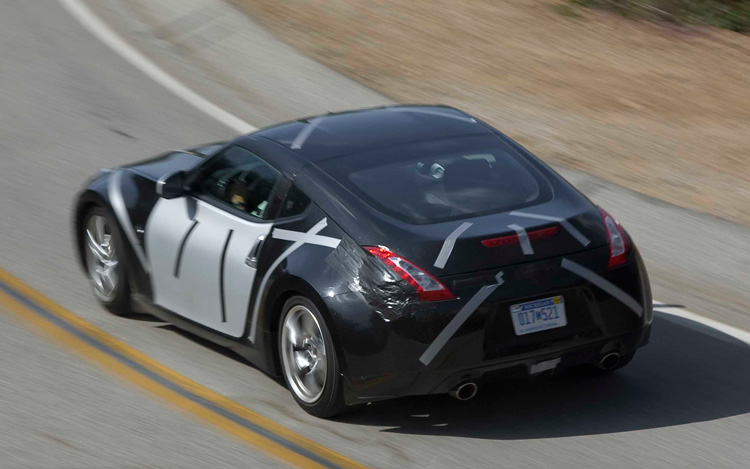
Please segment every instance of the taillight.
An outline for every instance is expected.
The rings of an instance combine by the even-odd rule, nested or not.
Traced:
[[[456,297],[451,291],[435,278],[414,264],[384,247],[378,246],[364,246],[363,248],[372,255],[380,259],[397,275],[411,285],[416,289],[418,298],[423,301],[434,301],[455,299]]]
[[[611,268],[624,264],[627,260],[627,255],[631,247],[631,241],[628,235],[617,220],[600,207],[597,207],[600,213],[608,234],[610,255],[608,267]]]

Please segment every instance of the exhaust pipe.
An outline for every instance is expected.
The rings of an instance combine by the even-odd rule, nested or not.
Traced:
[[[450,390],[448,394],[453,397],[461,401],[466,401],[472,399],[477,393],[478,389],[478,385],[473,382],[467,382],[459,385]]]
[[[617,352],[612,352],[605,354],[600,358],[596,364],[599,368],[603,370],[608,371],[612,370],[618,366],[621,360],[621,354]]]

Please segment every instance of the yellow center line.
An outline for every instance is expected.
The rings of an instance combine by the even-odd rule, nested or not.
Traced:
[[[298,467],[323,467],[319,463],[304,456],[190,399],[135,369],[50,321],[20,301],[0,289],[0,304],[30,325],[33,330],[40,332],[118,377],[151,393],[163,400],[223,430],[282,461]],[[364,466],[317,443],[225,397],[161,364],[70,312],[0,268],[0,282],[46,311],[107,348],[147,369],[163,379],[212,404],[271,433],[276,436],[323,459],[330,465],[342,467],[360,468]]]

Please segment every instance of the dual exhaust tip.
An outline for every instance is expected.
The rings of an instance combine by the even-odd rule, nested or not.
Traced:
[[[474,382],[471,381],[462,383],[451,389],[448,393],[451,397],[461,401],[467,401],[475,397],[478,391],[478,385]],[[618,352],[610,352],[601,356],[595,363],[598,368],[606,371],[610,371],[616,368],[620,363],[622,359],[622,355]]]
[[[601,356],[596,363],[597,367],[605,371],[610,371],[616,368],[620,364],[622,357],[620,353],[616,352],[610,352]]]
[[[467,401],[471,399],[476,396],[478,389],[478,385],[474,382],[466,382],[456,386],[448,392],[449,395],[461,401]]]

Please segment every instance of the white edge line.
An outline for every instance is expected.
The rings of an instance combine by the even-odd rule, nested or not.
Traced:
[[[93,35],[146,75],[198,109],[219,122],[240,133],[247,133],[257,130],[257,128],[210,102],[177,80],[127,43],[110,28],[79,0],[58,0],[59,4]],[[729,335],[750,345],[750,332],[720,322],[686,310],[677,308],[666,310],[658,310],[662,313],[680,317],[702,324]],[[658,309],[658,302],[653,305]]]
[[[257,128],[214,104],[180,82],[126,42],[97,16],[80,0],[58,0],[61,6],[71,14],[88,31],[135,67],[179,97],[193,106],[219,122],[240,133],[247,133],[257,130]]]
[[[680,317],[706,326],[728,335],[749,345],[750,345],[750,332],[744,330],[703,316],[692,312],[682,308],[659,309],[659,303],[654,301],[653,309],[661,313],[679,317]]]

